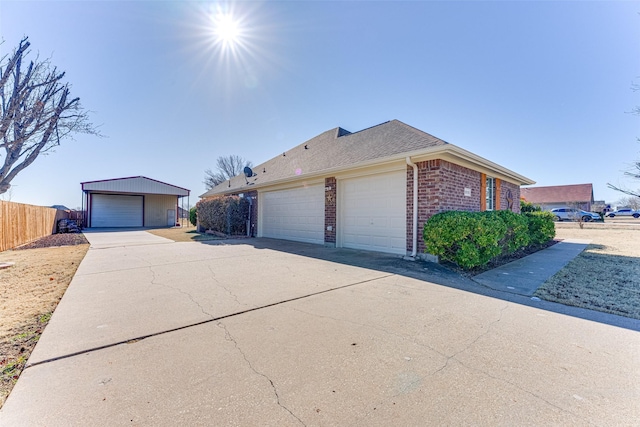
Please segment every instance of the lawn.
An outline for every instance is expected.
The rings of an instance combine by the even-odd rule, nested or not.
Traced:
[[[15,250],[0,252],[0,262],[14,262],[11,267],[0,270],[0,408],[19,377],[25,364],[57,305],[65,292],[79,265],[90,247],[82,235],[56,235],[40,240],[57,245],[52,247],[43,247],[42,243],[33,249]],[[57,237],[72,237],[66,243]],[[70,244],[71,246],[56,246],[61,245]],[[74,237],[82,237],[81,241]]]
[[[640,225],[624,225],[613,223],[585,224],[583,230],[575,223],[556,223],[556,237],[560,239],[575,238],[592,240],[586,249],[563,269],[551,278],[536,291],[535,295],[543,299],[569,305],[640,319]]]

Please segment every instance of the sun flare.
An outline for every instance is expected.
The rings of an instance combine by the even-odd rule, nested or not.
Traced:
[[[239,23],[229,14],[218,13],[214,19],[215,34],[219,42],[221,42],[226,45],[232,45],[238,42],[241,33]]]

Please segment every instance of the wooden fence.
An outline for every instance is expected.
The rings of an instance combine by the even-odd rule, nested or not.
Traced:
[[[58,217],[65,214],[65,212],[52,208],[22,204],[0,200],[0,252],[4,251],[52,234],[56,233],[56,225]]]

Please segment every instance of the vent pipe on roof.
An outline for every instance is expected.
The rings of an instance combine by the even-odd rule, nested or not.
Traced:
[[[410,157],[406,157],[406,161],[407,165],[413,167],[413,216],[412,245],[412,252],[411,257],[415,258],[417,254],[417,246],[418,212],[418,169],[416,164],[411,161]]]

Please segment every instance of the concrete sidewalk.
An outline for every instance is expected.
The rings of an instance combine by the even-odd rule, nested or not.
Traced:
[[[0,414],[0,426],[249,425],[339,425],[362,426],[411,425],[631,425],[639,419],[640,379],[640,332],[454,288],[466,286],[531,302],[529,298],[482,287],[435,265],[406,261],[392,256],[263,239],[249,239],[231,244],[171,243],[132,239],[130,235],[116,233],[103,240],[87,234],[92,245]]]
[[[548,248],[507,264],[474,276],[474,281],[492,289],[521,295],[530,296],[545,282],[559,271],[586,248],[590,241],[575,239],[567,239]]]

